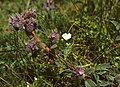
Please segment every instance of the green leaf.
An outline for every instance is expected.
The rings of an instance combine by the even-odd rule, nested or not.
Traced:
[[[114,81],[115,77],[110,75],[108,75],[107,78],[112,81]]]
[[[5,64],[5,61],[0,61],[0,65]]]
[[[55,49],[57,46],[57,44],[55,44],[50,47],[51,49]]]
[[[59,74],[63,74],[63,72],[65,76],[69,78],[71,78],[72,73],[70,69],[64,69],[66,70],[61,70],[60,69]]]
[[[86,80],[85,82],[85,87],[92,87]]]
[[[67,76],[69,78],[71,78],[72,73],[68,73]]]
[[[100,71],[102,72],[98,72],[97,74],[102,75],[106,73],[108,71]]]
[[[116,39],[116,41],[119,41],[120,40],[120,36],[117,36]]]
[[[120,23],[119,23],[116,21],[110,21],[113,23],[117,30],[119,30],[120,28]]]
[[[112,82],[104,81],[100,81],[102,82],[98,85],[105,87],[112,84],[110,83]]]
[[[42,81],[46,82],[44,83],[50,87],[54,87],[53,86],[50,82],[48,82],[45,80]]]
[[[66,66],[64,64],[59,61],[55,61],[55,65],[56,63],[57,67],[61,67],[65,68]]]
[[[100,64],[96,66],[96,70],[108,70],[108,68],[112,67],[108,64]]]
[[[85,87],[96,87],[96,86],[95,82],[90,79],[87,79],[85,82]]]
[[[85,72],[88,74],[90,74],[94,72],[95,70],[92,68],[88,68]]]
[[[72,44],[68,46],[64,49],[63,54],[64,52],[64,58],[68,58],[67,57],[71,52],[72,48]]]
[[[69,69],[64,69],[66,70],[61,70],[60,69],[59,74],[61,74],[65,72],[67,72],[67,73],[72,71]]]
[[[97,84],[100,78],[98,74],[94,73],[93,72],[93,77],[91,78],[93,78],[96,80]]]

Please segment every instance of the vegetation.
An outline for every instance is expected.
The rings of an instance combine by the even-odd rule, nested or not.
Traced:
[[[45,0],[0,0],[0,45],[0,87],[119,87],[120,85],[120,13],[119,15],[120,9],[120,0]]]

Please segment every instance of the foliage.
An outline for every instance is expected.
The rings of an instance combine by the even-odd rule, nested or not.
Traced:
[[[1,0],[0,3],[0,32],[1,30],[0,37],[0,87],[60,87],[119,87],[120,85],[120,26],[120,13],[119,15],[120,4],[119,0],[54,0],[50,2],[49,1],[41,0]],[[13,19],[10,17],[19,14],[21,15],[20,18],[28,12],[29,14],[30,9],[34,9],[36,13],[35,22],[32,17],[27,18],[23,17],[26,24],[23,24],[21,30],[17,23],[16,25],[19,31],[13,30],[8,25],[8,19],[11,19],[13,23]],[[32,26],[32,30],[29,31],[30,27],[26,27],[29,23],[29,19],[30,20],[36,23],[36,27]],[[26,43],[27,41],[27,46],[31,44],[34,38],[35,43],[31,46],[32,51],[26,49]],[[71,36],[66,40],[61,36],[64,34],[71,34]],[[34,45],[37,46],[37,49],[32,49]],[[26,28],[31,34],[26,33]],[[12,28],[15,28],[14,24],[12,26]]]

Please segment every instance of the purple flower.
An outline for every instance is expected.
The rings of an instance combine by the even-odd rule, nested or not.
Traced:
[[[9,25],[11,29],[13,29],[17,30],[21,29],[26,30],[24,31],[28,34],[26,35],[32,35],[32,31],[34,31],[35,30],[37,25],[36,21],[35,17],[36,19],[36,14],[35,10],[31,10],[31,9],[27,11],[25,11],[25,12],[21,14],[17,14],[16,16],[11,17],[11,19],[9,21]]]
[[[36,42],[35,38],[30,39],[32,40],[28,40],[25,44],[27,50],[30,51],[34,50],[38,50],[38,47],[36,46]]]
[[[26,11],[22,14],[22,18],[23,16],[25,23],[24,21],[25,28],[25,32],[26,30],[27,35],[32,35],[32,31],[34,31],[35,30],[37,25],[36,21],[35,17],[36,19],[36,14],[35,10],[29,9],[31,10]]]
[[[84,78],[84,72],[85,72],[83,68],[80,66],[76,66],[73,70],[73,75],[76,77],[81,79]]]
[[[27,34],[27,35],[31,35],[32,31],[34,31],[36,28],[37,24],[35,20],[33,19],[28,19],[30,20],[26,21],[25,26],[25,30]]]
[[[46,0],[45,6],[44,4],[45,9],[50,10],[48,9],[53,10],[55,9],[54,3],[53,5],[53,0]]]
[[[23,29],[24,27],[24,21],[20,14],[15,15],[17,16],[12,16],[10,20],[9,21],[9,25],[11,29],[20,30],[18,29]]]
[[[54,43],[59,40],[60,35],[59,35],[57,31],[54,31],[50,33],[49,37],[48,37],[50,42]]]

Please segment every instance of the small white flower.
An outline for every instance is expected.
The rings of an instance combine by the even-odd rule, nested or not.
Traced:
[[[65,40],[69,40],[71,38],[71,34],[70,33],[66,34],[68,33],[64,33],[62,36]]]
[[[37,80],[36,76],[35,78],[34,76],[34,80]]]

